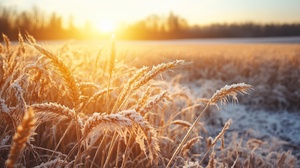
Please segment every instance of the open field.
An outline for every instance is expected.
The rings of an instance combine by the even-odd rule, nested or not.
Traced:
[[[15,165],[29,167],[60,167],[164,167],[168,166],[177,167],[299,167],[300,151],[300,126],[299,122],[300,116],[300,46],[296,44],[245,44],[201,45],[142,45],[114,42],[101,48],[73,46],[71,42],[57,47],[38,45],[31,36],[28,43],[20,36],[19,44],[9,46],[9,40],[5,37],[6,41],[1,46],[0,78],[1,82],[0,155],[0,167]],[[237,95],[238,102],[232,104]],[[183,141],[187,132],[191,134]],[[179,145],[179,153],[174,152]]]
[[[191,85],[203,85],[207,82],[213,83],[210,87],[212,92],[216,89],[226,84],[230,84],[240,82],[244,82],[253,85],[255,89],[248,98],[247,102],[241,102],[251,104],[251,107],[264,108],[277,111],[278,110],[298,111],[300,107],[298,102],[300,102],[299,87],[300,63],[300,45],[276,44],[243,44],[241,45],[233,44],[226,45],[190,45],[186,46],[182,45],[169,46],[164,45],[158,46],[149,46],[143,47],[139,46],[133,47],[125,46],[123,54],[121,51],[120,55],[125,55],[123,59],[128,64],[138,67],[144,65],[151,66],[159,63],[177,59],[182,59],[192,64],[186,66],[182,66],[178,68],[183,79],[180,82]],[[257,99],[250,99],[254,96]],[[198,95],[202,97],[206,95]]]

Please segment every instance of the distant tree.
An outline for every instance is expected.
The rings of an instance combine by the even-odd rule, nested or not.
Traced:
[[[176,32],[180,31],[185,30],[188,28],[188,24],[186,20],[174,14],[172,13],[174,12],[170,12],[170,13],[167,19],[167,30],[170,32]]]

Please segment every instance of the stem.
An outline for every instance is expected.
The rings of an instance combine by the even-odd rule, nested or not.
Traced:
[[[101,141],[100,144],[99,144],[95,154],[92,161],[90,168],[92,168],[96,159],[97,155],[98,157],[98,152],[99,152],[102,144],[105,138],[105,136],[104,136]],[[95,143],[93,145],[97,142],[95,140]]]
[[[209,107],[210,103],[208,102],[205,107],[201,112],[192,125],[189,129],[188,131],[179,145],[173,154],[171,158],[166,167],[167,168],[169,168],[172,162],[175,158],[176,156],[180,151],[182,147],[188,138],[191,133],[193,128],[194,128],[196,124],[202,117],[207,108]]]
[[[108,156],[107,154],[106,160],[103,167],[106,168],[109,163],[109,160],[111,156],[113,149],[114,146],[119,137],[116,132],[115,132],[111,141],[111,144],[108,151]]]
[[[70,123],[65,131],[63,135],[60,139],[54,150],[52,154],[48,160],[48,162],[52,159],[57,150],[63,139],[66,135],[67,131],[68,132],[72,125],[72,123]]]
[[[111,80],[111,74],[110,74],[108,83],[107,92],[106,105],[106,110],[107,114],[110,114],[110,112],[108,112],[110,100],[110,92],[109,92]]]
[[[124,157],[122,163],[121,168],[125,168],[126,163],[128,158],[129,152],[128,153],[130,142],[131,142],[133,138],[132,134],[130,137],[127,145],[124,153]]]

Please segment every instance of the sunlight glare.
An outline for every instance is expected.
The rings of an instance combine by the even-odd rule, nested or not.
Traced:
[[[103,33],[110,33],[114,32],[115,28],[115,26],[113,22],[109,20],[102,20],[98,23],[97,27],[99,30],[100,31]]]

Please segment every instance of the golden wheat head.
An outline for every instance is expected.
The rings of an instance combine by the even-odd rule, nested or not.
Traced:
[[[226,85],[222,88],[221,89],[216,91],[212,97],[210,98],[209,103],[211,104],[215,104],[219,101],[224,104],[227,102],[228,102],[228,98],[231,96],[233,99],[233,100],[237,101],[237,95],[238,93],[243,94],[247,94],[249,90],[251,90],[253,87],[250,85],[243,83],[237,83],[239,84]]]
[[[26,143],[31,135],[32,132],[35,126],[36,121],[35,116],[35,115],[32,109],[30,108],[25,114],[21,124],[17,127],[17,131],[14,136],[13,139],[12,145],[9,153],[8,158],[6,162],[6,166],[9,168],[13,168],[16,163],[17,163],[18,159],[21,154],[23,150],[26,145]]]

